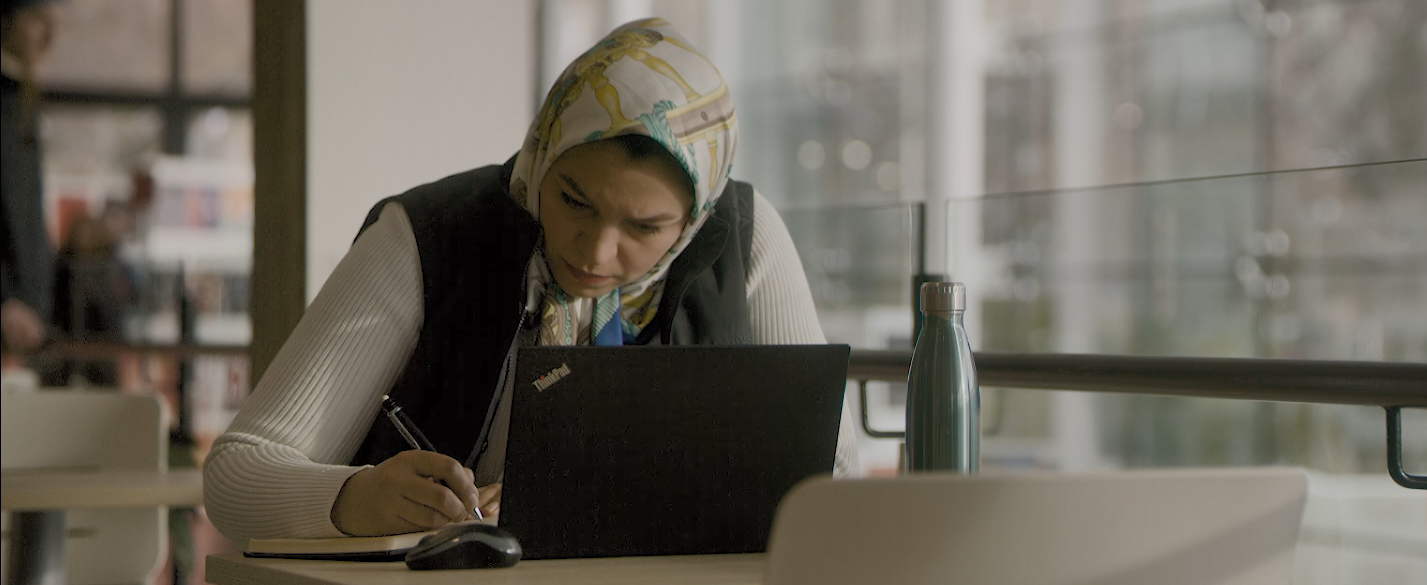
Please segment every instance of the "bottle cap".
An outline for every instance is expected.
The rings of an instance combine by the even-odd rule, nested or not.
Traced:
[[[938,311],[965,311],[965,288],[963,284],[958,282],[928,282],[921,285],[921,308],[923,312]]]

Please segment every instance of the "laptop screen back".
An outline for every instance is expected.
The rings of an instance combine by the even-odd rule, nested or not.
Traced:
[[[605,347],[575,346],[522,348],[517,355],[500,524],[520,538],[526,558],[550,558],[751,552],[765,550],[774,512],[780,498],[800,479],[832,471],[850,348],[841,344],[796,346],[759,346]]]

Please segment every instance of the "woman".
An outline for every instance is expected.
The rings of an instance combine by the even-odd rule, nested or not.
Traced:
[[[377,204],[356,242],[321,291],[205,465],[206,504],[216,526],[240,544],[254,538],[388,534],[427,529],[464,519],[471,508],[498,513],[510,392],[497,404],[488,443],[474,444],[515,347],[525,344],[647,344],[823,343],[805,278],[787,230],[770,205],[748,185],[727,178],[738,137],[731,99],[716,69],[659,19],[622,26],[570,65],[547,98],[518,154],[509,162],[448,177]],[[438,452],[411,451],[376,411],[382,395],[388,393],[408,411]],[[844,416],[838,460],[843,473],[855,469],[850,421]]]

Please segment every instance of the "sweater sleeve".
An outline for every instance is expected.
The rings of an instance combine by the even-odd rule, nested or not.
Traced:
[[[390,390],[414,351],[423,318],[422,285],[419,256],[409,219],[399,204],[387,204],[376,222],[361,234],[333,272],[275,358],[225,434],[217,440],[204,465],[205,506],[216,527],[241,547],[251,538],[341,537],[329,515],[338,492],[350,476],[363,468],[346,465],[362,442],[378,409],[381,395]]]
[[[748,304],[754,344],[821,344],[826,342],[819,323],[810,289],[796,248],[786,226],[772,204],[760,193],[755,191],[753,247],[747,283]],[[833,475],[840,477],[855,477],[861,474],[851,409],[845,395]]]

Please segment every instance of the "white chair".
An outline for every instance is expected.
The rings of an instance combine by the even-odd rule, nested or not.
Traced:
[[[8,474],[44,469],[78,469],[142,471],[161,471],[167,468],[167,437],[163,404],[157,398],[106,392],[47,389],[36,392],[4,394],[0,410],[3,415],[3,473]],[[151,583],[162,567],[167,535],[167,513],[164,507],[71,511],[65,514],[68,582],[77,585],[131,583]],[[3,574],[9,579],[8,536]],[[9,514],[5,517],[8,535]]]
[[[7,393],[30,392],[37,391],[40,386],[38,374],[32,369],[20,367],[5,368],[0,374],[0,392]]]
[[[1282,468],[1150,470],[1091,474],[1051,474],[977,475],[921,474],[890,479],[844,480],[814,479],[795,487],[780,503],[771,535],[764,585],[896,583],[904,585],[956,584],[1041,585],[1287,585],[1292,579],[1294,548],[1308,483],[1302,470]]]

